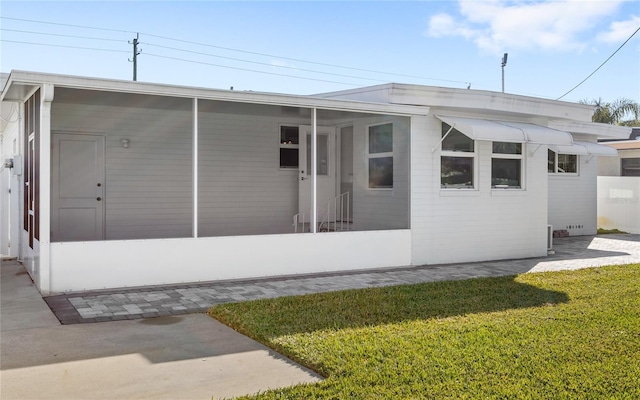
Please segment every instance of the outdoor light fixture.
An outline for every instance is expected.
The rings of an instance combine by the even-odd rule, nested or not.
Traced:
[[[129,141],[130,143],[129,139],[125,138],[124,138],[122,139],[121,140],[121,141],[123,148],[129,148]]]
[[[504,67],[505,67],[507,63],[508,53],[504,53],[501,64],[502,70],[502,93],[504,93]]]

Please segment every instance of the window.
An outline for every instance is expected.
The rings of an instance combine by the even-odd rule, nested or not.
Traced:
[[[640,158],[621,158],[621,176],[640,176]]]
[[[380,189],[393,188],[393,124],[389,124],[370,126],[368,132],[368,172],[369,188],[374,189]]]
[[[578,155],[564,154],[557,153],[551,150],[548,150],[548,173],[557,173],[578,174]]]
[[[299,165],[299,128],[296,126],[280,126],[280,169],[297,169]]]
[[[548,173],[555,173],[556,171],[557,160],[556,159],[556,154],[553,150],[548,150]]]
[[[442,134],[441,171],[441,188],[468,188],[473,189],[475,186],[475,142],[470,138],[443,122],[442,127]]]
[[[523,158],[522,143],[498,142],[493,142],[492,145],[492,171],[491,182],[492,188],[513,188],[518,189],[522,188],[522,164]]]

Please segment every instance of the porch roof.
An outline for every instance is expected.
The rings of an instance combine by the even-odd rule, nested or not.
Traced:
[[[437,118],[451,126],[470,138],[476,140],[508,142],[571,146],[573,143],[572,135],[566,132],[528,123],[494,120],[485,120],[472,118],[444,116],[436,115]]]
[[[213,89],[172,85],[73,76],[22,71],[12,71],[2,92],[0,100],[5,101],[23,101],[39,86],[48,84],[58,87],[163,96],[263,104],[308,108],[317,108],[321,109],[407,116],[414,115],[428,115],[431,108],[423,106],[416,106],[323,98],[311,96],[294,95]]]

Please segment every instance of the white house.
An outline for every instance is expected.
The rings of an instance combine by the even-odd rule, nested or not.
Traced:
[[[598,155],[616,155],[615,149],[596,144],[598,138],[627,138],[631,129],[591,123],[591,106],[494,92],[393,84],[308,96],[229,91],[13,71],[2,89],[0,232],[0,253],[19,257],[44,295],[94,289],[374,268],[546,256],[549,225],[569,230],[572,235],[596,233],[596,176]]]

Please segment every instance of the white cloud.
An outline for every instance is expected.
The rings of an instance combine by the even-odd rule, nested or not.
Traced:
[[[451,15],[445,14],[439,14],[432,17],[430,20],[428,35],[433,37],[456,36],[461,36],[467,39],[472,39],[482,32],[467,28],[464,24],[456,23]]]
[[[633,34],[640,26],[640,16],[632,16],[629,20],[612,22],[610,25],[609,30],[598,35],[598,40],[602,42],[609,43],[619,43],[623,42]]]
[[[593,28],[605,17],[615,13],[624,1],[597,1],[575,0],[547,1],[517,1],[495,0],[493,1],[459,1],[459,15],[439,14],[432,16],[429,21],[429,27],[425,35],[433,37],[459,36],[472,41],[481,49],[487,52],[498,54],[508,50],[533,48],[556,51],[582,51],[588,44],[581,40],[580,35]],[[618,28],[611,26],[611,32],[618,32]]]

